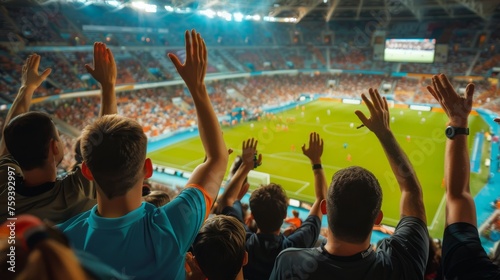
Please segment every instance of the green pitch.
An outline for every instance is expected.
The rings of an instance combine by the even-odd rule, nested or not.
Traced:
[[[355,129],[361,123],[353,112],[358,109],[370,115],[364,105],[349,105],[327,101],[315,101],[305,105],[305,110],[295,108],[258,121],[244,123],[237,126],[224,129],[224,137],[228,148],[233,148],[234,152],[230,157],[230,165],[236,154],[240,154],[242,141],[251,137],[258,138],[258,150],[263,156],[263,164],[255,171],[270,173],[272,182],[281,184],[286,190],[289,197],[310,202],[314,200],[314,188],[313,175],[309,159],[302,154],[301,146],[308,141],[310,132],[317,131],[324,140],[323,166],[329,183],[333,174],[340,169],[352,165],[362,166],[375,174],[383,189],[383,200],[384,224],[395,226],[399,219],[399,206],[400,192],[395,178],[383,151],[376,137],[367,128]],[[444,113],[432,112],[421,112],[405,109],[391,109],[391,128],[400,144],[409,157],[416,171],[423,189],[429,229],[432,236],[441,238],[444,226],[444,189],[442,185],[444,170],[444,152],[445,144],[444,127],[446,120]],[[147,155],[156,163],[190,171],[203,161],[204,155],[200,138],[194,138],[151,153]],[[478,115],[470,118],[471,135],[469,144],[471,148],[475,133],[482,130],[487,132],[488,126]],[[472,174],[471,185],[474,194],[484,186],[488,173],[484,169],[481,174]],[[486,146],[481,156],[488,156]],[[288,130],[281,129],[287,124]],[[259,186],[250,186],[253,190]]]

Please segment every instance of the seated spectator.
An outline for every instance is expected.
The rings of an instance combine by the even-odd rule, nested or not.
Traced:
[[[329,230],[326,243],[318,248],[306,249],[292,248],[285,250],[277,257],[270,279],[423,279],[428,255],[428,235],[421,187],[409,160],[401,149],[389,127],[389,112],[386,99],[381,97],[377,91],[370,89],[371,101],[363,93],[362,98],[372,115],[368,119],[360,110],[355,113],[367,128],[374,132],[382,145],[401,189],[401,201],[400,205],[401,219],[393,235],[383,240],[375,252],[370,242],[373,225],[381,222],[383,215],[381,210],[382,198],[382,190],[376,177],[369,171],[361,167],[354,166],[342,169],[334,174],[328,193],[327,199],[321,202],[321,208],[327,211]]]
[[[426,88],[439,103],[449,118],[445,134],[448,138],[446,142],[445,159],[446,205],[446,226],[443,237],[442,252],[442,271],[445,279],[500,279],[500,269],[488,257],[481,244],[479,237],[474,199],[471,195],[469,183],[470,177],[470,162],[467,142],[468,128],[468,118],[472,108],[473,96],[475,88],[473,84],[468,84],[465,91],[465,98],[458,95],[448,79],[443,73],[432,78],[432,85]]]
[[[115,269],[126,273],[137,279],[185,279],[184,256],[191,245],[209,212],[213,201],[217,195],[226,169],[228,154],[216,116],[212,108],[204,82],[206,70],[207,50],[204,42],[199,33],[194,30],[186,33],[186,61],[183,65],[175,55],[170,54],[171,59],[190,91],[196,106],[200,136],[208,159],[194,170],[183,192],[165,206],[158,207],[142,201],[142,191],[144,179],[149,178],[153,171],[151,160],[146,158],[147,140],[142,128],[135,120],[115,115],[102,117],[83,131],[81,142],[83,160],[82,169],[85,176],[96,183],[98,205],[86,212],[58,226],[68,237],[73,247],[95,255]],[[92,141],[98,135],[101,142]]]
[[[197,236],[193,244],[193,250],[194,258],[199,267],[207,279],[228,280],[244,280],[242,267],[246,265],[248,261],[248,255],[245,249],[245,230],[241,222],[234,217],[222,215],[218,215],[211,218],[206,221]]]
[[[293,225],[298,228],[301,226],[302,222],[302,221],[299,217],[299,212],[296,210],[292,210],[292,213],[293,217],[287,218],[286,217],[285,222]]]
[[[33,93],[50,74],[51,70],[47,69],[39,75],[38,70],[41,56],[34,54],[27,59],[22,71],[22,85],[5,121],[5,126],[0,144],[0,201],[1,205],[7,205],[8,197],[15,195],[15,212],[10,212],[6,206],[0,212],[0,221],[4,221],[9,217],[25,213],[33,214],[43,219],[48,219],[57,223],[65,221],[70,218],[93,207],[95,203],[95,190],[92,184],[82,175],[79,165],[75,167],[74,171],[61,179],[56,179],[57,167],[64,157],[64,147],[57,130],[49,115],[39,112],[29,112]],[[116,113],[116,105],[114,89],[114,81],[116,77],[116,67],[111,52],[107,50],[105,44],[95,44],[94,51],[95,55],[94,60],[95,70],[89,67],[91,75],[100,82],[102,89],[102,98],[101,115]]]

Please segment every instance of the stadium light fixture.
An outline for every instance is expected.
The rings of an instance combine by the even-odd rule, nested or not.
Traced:
[[[174,8],[171,6],[166,5],[166,6],[163,7],[167,10],[166,11],[170,12],[174,12]]]
[[[241,22],[243,20],[244,16],[242,13],[236,12],[238,13],[233,13],[233,17],[236,22]]]
[[[139,2],[132,2],[132,7],[133,7],[139,10],[142,10],[149,13],[156,13],[157,11],[157,6],[152,4],[148,4],[142,1],[137,1]]]

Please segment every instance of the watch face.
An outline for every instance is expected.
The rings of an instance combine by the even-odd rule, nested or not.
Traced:
[[[447,127],[445,131],[445,133],[448,138],[452,138],[455,134],[455,131],[453,127]]]

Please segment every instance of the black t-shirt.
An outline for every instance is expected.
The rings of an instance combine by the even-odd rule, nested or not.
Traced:
[[[476,280],[485,279],[500,279],[500,269],[489,259],[482,246],[479,237],[477,228],[471,224],[467,223],[455,223],[447,226],[444,233],[442,251],[442,267],[445,279],[455,279],[459,280],[472,279]]]
[[[269,279],[276,258],[280,252],[288,248],[310,248],[314,246],[320,233],[321,223],[320,219],[316,216],[312,215],[308,217],[296,231],[287,237],[282,234],[278,235],[270,234],[258,234],[251,232],[247,232],[246,249],[248,253],[248,264],[243,267],[244,278],[250,280],[257,279],[255,280]]]
[[[347,279],[351,280],[360,279],[423,279],[428,256],[429,245],[428,232],[425,223],[416,217],[403,217],[396,228],[394,235],[382,241],[376,252],[370,248],[353,256],[344,257],[331,255],[322,247],[306,249],[288,249],[282,252],[277,258],[270,279]]]

